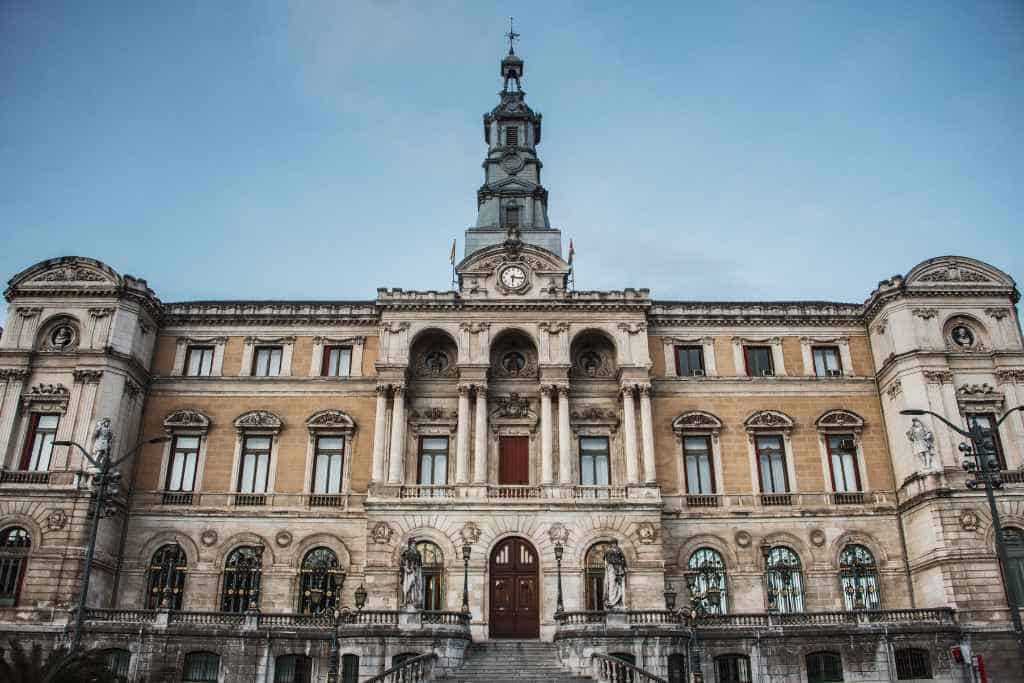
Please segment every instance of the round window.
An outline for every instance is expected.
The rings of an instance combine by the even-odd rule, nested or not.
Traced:
[[[504,355],[501,362],[502,367],[509,375],[518,375],[525,367],[526,363],[526,359],[524,355],[517,351],[511,351]]]

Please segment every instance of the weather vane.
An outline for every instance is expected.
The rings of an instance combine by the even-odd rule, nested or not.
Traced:
[[[506,34],[509,40],[509,54],[514,54],[514,41],[518,39],[520,35],[514,31],[514,18],[510,16],[509,18],[510,22],[510,28],[509,33]]]

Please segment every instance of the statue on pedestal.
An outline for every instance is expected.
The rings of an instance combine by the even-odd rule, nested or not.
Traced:
[[[407,547],[402,551],[400,558],[400,572],[403,607],[421,610],[423,603],[423,586],[422,557],[415,546],[416,540],[410,537]]]
[[[911,428],[905,433],[911,444],[914,454],[920,458],[924,466],[924,470],[933,470],[934,448],[934,436],[932,432],[926,428],[922,422],[918,419],[914,418],[911,423]]]
[[[606,610],[623,610],[625,605],[625,592],[626,560],[617,540],[611,540],[611,546],[604,554],[605,569],[604,580],[604,601]]]

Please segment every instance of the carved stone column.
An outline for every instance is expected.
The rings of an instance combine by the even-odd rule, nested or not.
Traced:
[[[456,460],[455,483],[460,484],[465,484],[469,482],[469,454],[470,450],[469,445],[469,398],[470,386],[461,385],[457,387],[458,395],[458,402],[456,448]]]
[[[406,386],[397,384],[393,388],[393,400],[389,471],[388,484],[400,485],[405,483],[405,435],[406,427],[405,402]]]
[[[474,482],[480,484],[486,484],[488,475],[487,460],[487,453],[488,439],[487,390],[485,386],[478,385],[475,387],[476,395],[475,421],[474,468]]]
[[[644,481],[651,484],[656,483],[656,471],[652,414],[650,393],[651,389],[650,385],[639,385],[641,417],[642,450],[644,477]]]
[[[26,369],[0,369],[0,442],[7,451],[0,449],[0,464],[5,465],[10,469],[18,469],[18,454],[13,452],[14,448],[13,440],[15,423],[24,383],[28,379],[29,373]]]
[[[376,385],[376,408],[373,440],[372,481],[376,483],[383,483],[385,479],[386,429],[387,398],[388,390],[387,385]]]
[[[623,404],[623,434],[626,470],[626,480],[628,484],[639,484],[639,465],[637,455],[635,409],[633,394],[635,388],[631,385],[622,388],[621,393]]]
[[[561,385],[557,387],[559,399],[558,415],[559,461],[559,480],[561,484],[572,484],[571,444],[571,439],[569,405],[569,386]]]
[[[552,484],[554,475],[553,466],[553,452],[552,409],[551,394],[554,389],[552,385],[542,385],[540,389],[541,397],[541,484]]]

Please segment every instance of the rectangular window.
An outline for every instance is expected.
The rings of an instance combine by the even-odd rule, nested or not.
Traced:
[[[200,436],[176,436],[173,440],[167,472],[167,477],[165,491],[186,492],[194,492],[200,442]]]
[[[519,227],[520,221],[519,219],[520,211],[519,207],[505,207],[505,227]]]
[[[449,441],[447,437],[422,437],[420,443],[419,468],[419,475],[418,480],[420,485],[447,485],[447,465]]]
[[[747,375],[752,377],[773,376],[774,372],[772,357],[772,348],[769,346],[744,346],[744,355]]]
[[[55,439],[60,416],[51,414],[32,414],[26,436],[26,447],[22,458],[21,469],[33,471],[46,471],[50,469],[53,444]]]
[[[609,485],[609,441],[607,437],[581,437],[579,442],[580,456],[580,484],[585,485],[594,485],[605,486]]]
[[[988,413],[981,414],[968,414],[967,417],[968,428],[972,428],[976,423],[991,436],[991,443],[986,446],[993,450],[996,461],[1000,470],[1006,470],[1007,468],[998,430],[995,426],[997,422],[995,415]]]
[[[715,483],[712,456],[711,442],[709,436],[683,436],[683,448],[685,464],[686,487],[688,495],[709,495],[715,493]]]
[[[856,444],[852,434],[830,435],[827,439],[827,445],[830,462],[833,490],[838,493],[847,492],[857,492],[861,490],[857,460]]]
[[[203,652],[186,654],[181,680],[185,683],[217,683],[219,675],[219,656],[213,653]]]
[[[833,377],[842,375],[842,369],[838,347],[832,346],[824,346],[820,347],[814,347],[812,351],[815,375],[819,377]]]
[[[705,371],[703,349],[701,346],[676,346],[676,372],[677,376],[705,376]]]
[[[749,659],[745,656],[736,654],[719,656],[715,660],[716,683],[751,683],[752,679]]]
[[[349,376],[351,371],[351,361],[352,351],[351,347],[345,346],[328,346],[324,348],[322,366],[322,375],[332,377]]]
[[[267,436],[254,437],[254,436],[245,437],[243,444],[241,465],[239,469],[238,493],[266,493],[268,488],[271,447],[271,437]]]
[[[782,437],[777,435],[761,435],[756,437],[755,442],[762,493],[768,494],[777,493],[789,493],[783,441]]]
[[[895,654],[897,680],[932,679],[928,650],[908,648],[906,649],[896,649]]]
[[[513,126],[506,128],[506,146],[518,146],[518,128]]]
[[[255,347],[253,355],[253,370],[252,374],[259,377],[280,376],[283,351],[282,347],[278,346],[262,346],[260,347]]]
[[[185,372],[186,376],[208,376],[212,375],[212,370],[214,354],[214,347],[210,346],[190,346],[187,350],[187,354],[185,364]]]
[[[313,474],[313,494],[336,494],[341,492],[341,488],[344,458],[344,438],[340,436],[317,436],[315,450]]]

